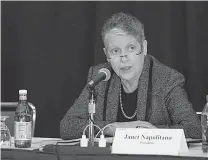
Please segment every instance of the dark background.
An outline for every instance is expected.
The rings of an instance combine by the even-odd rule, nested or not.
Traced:
[[[128,12],[137,17],[144,24],[146,36],[148,43],[148,53],[154,56],[163,63],[174,68],[180,72],[185,76],[186,80],[185,88],[188,94],[189,99],[193,104],[194,109],[201,112],[205,102],[205,97],[208,87],[208,22],[208,2],[124,2],[68,2],[64,1],[60,2],[19,2],[3,1],[1,5],[1,101],[18,101],[18,90],[23,88],[28,90],[28,100],[36,106],[37,112],[37,119],[35,136],[44,137],[59,137],[59,122],[78,96],[86,82],[86,77],[90,66],[106,61],[102,48],[103,46],[100,35],[102,26],[105,20],[110,17],[113,13],[120,12]]]

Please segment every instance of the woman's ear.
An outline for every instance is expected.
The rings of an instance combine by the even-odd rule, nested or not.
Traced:
[[[146,56],[147,54],[147,40],[144,40],[142,46],[143,47],[142,50],[144,55]]]

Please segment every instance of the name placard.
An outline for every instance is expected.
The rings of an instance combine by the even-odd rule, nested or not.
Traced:
[[[165,155],[178,155],[181,153],[187,153],[189,152],[185,138],[183,129],[150,129],[130,128],[117,128],[115,134],[112,147],[112,153],[119,154],[136,154]]]

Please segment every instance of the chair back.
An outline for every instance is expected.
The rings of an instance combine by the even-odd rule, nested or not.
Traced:
[[[14,136],[14,117],[18,102],[2,102],[0,103],[1,111],[1,116],[9,116],[9,117],[5,122],[10,131],[11,135]],[[32,136],[34,137],[35,128],[36,116],[36,109],[34,105],[32,103],[28,102],[28,105],[31,107],[33,115],[32,113],[32,127],[33,125],[32,132]]]

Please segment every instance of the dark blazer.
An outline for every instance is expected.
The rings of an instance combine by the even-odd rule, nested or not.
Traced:
[[[145,117],[147,98],[147,92],[149,75],[150,61],[151,57],[153,61],[152,74],[152,95],[151,106],[148,113],[148,121],[152,124],[159,128],[165,128],[184,129],[185,136],[191,138],[201,138],[201,125],[196,113],[188,99],[187,95],[183,87],[185,81],[184,76],[175,70],[168,67],[161,63],[152,56],[148,55],[145,57],[143,69],[139,81],[137,98],[137,106],[138,110],[137,115],[137,120],[145,121]],[[65,139],[80,138],[85,127],[88,123],[88,114],[89,92],[86,86],[76,100],[73,105],[68,111],[60,123],[60,132],[61,138]],[[96,107],[96,112],[94,118],[96,124],[101,128],[108,124],[116,121],[119,101],[119,88],[121,84],[120,78],[113,72],[111,79],[107,96],[106,115],[106,119],[104,122],[103,117],[104,99],[106,87],[107,82],[101,81],[95,88],[97,94]],[[110,63],[105,63],[90,68],[88,76],[88,82],[94,77],[95,77],[100,69],[104,67],[110,67]]]

